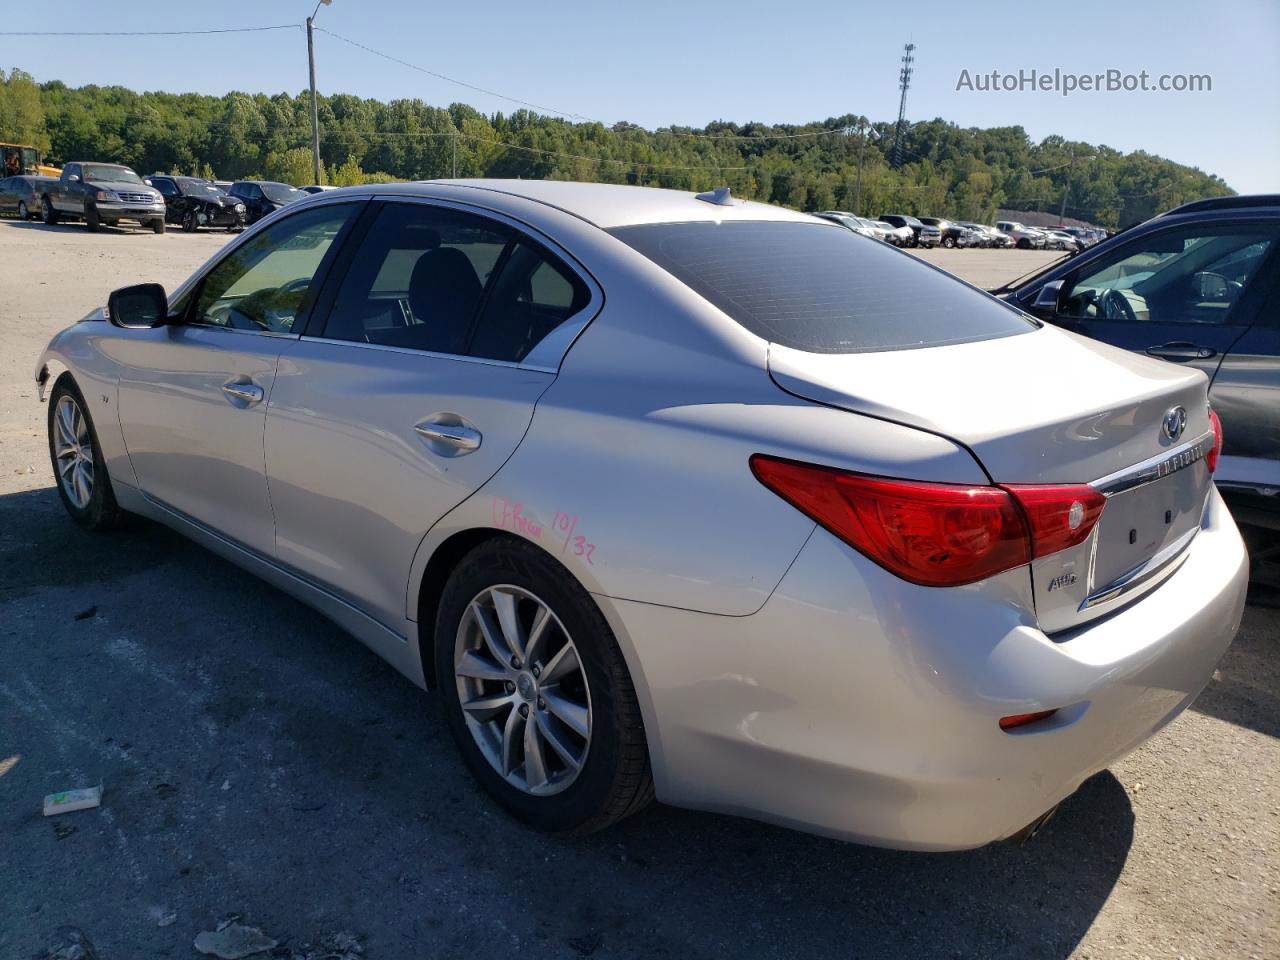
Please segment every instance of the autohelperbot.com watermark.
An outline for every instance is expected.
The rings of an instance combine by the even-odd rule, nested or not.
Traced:
[[[1153,74],[1145,70],[1133,72],[1113,68],[1093,73],[1077,73],[1055,68],[1051,71],[1032,68],[1008,72],[996,70],[978,72],[962,69],[956,83],[955,91],[986,92],[1034,92],[1057,93],[1065,97],[1074,93],[1159,92],[1200,93],[1212,92],[1213,85],[1212,76],[1208,74],[1168,73]]]

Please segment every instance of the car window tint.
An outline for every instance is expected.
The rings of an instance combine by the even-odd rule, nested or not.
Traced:
[[[422,204],[389,203],[381,209],[351,261],[323,332],[323,337],[455,354],[465,353],[467,337],[478,312],[484,290],[511,238],[507,228],[472,215]]]
[[[1234,310],[1270,249],[1275,237],[1275,227],[1259,224],[1221,225],[1196,224],[1153,233],[1132,242],[1080,270],[1080,275],[1063,287],[1060,316],[1078,319],[1147,323],[1229,324]]]
[[[201,283],[190,323],[260,332],[291,332],[306,303],[317,270],[352,210],[351,203],[317,207],[281,220],[237,247],[210,271]]]
[[[882,243],[871,243],[846,228],[830,224],[778,221],[699,222],[626,226],[609,232],[639,251],[757,336],[787,346],[816,353],[847,353],[914,348],[983,340],[1032,331],[1034,322],[995,299]]]
[[[468,349],[470,355],[518,363],[547,335],[585,307],[590,299],[590,291],[579,277],[531,242],[522,239],[515,244],[491,288]]]

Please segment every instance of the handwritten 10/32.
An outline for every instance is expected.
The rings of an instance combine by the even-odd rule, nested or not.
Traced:
[[[593,554],[596,546],[583,535],[578,533],[579,516],[556,511],[549,529],[545,531],[548,538],[560,544],[560,552],[583,558],[589,564],[593,564]],[[492,500],[492,516],[494,526],[515,532],[539,541],[543,540],[544,526],[532,517],[524,513],[522,503],[495,496]]]

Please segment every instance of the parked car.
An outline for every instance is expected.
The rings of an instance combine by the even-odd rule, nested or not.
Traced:
[[[126,221],[133,221],[144,227],[149,226],[157,233],[165,233],[165,203],[160,193],[144,183],[137,173],[127,166],[92,162],[73,162],[65,165],[57,181],[44,185],[41,197],[41,212],[45,223],[51,225],[65,218],[82,219],[90,232],[96,232],[103,224],[116,226]]]
[[[882,220],[873,221],[886,235],[887,242],[899,247],[908,247],[915,236],[910,228],[905,226],[897,226]]]
[[[882,215],[879,219],[890,224],[895,227],[905,227],[911,230],[912,236],[907,245],[913,247],[933,247],[941,242],[941,232],[936,226],[924,224],[921,220],[909,215],[891,215]]]
[[[58,492],[72,520],[104,530],[130,510],[166,523],[326,612],[418,685],[437,689],[462,758],[487,791],[524,823],[556,831],[598,829],[657,799],[766,819],[865,842],[918,849],[970,848],[1033,828],[1084,780],[1158,731],[1206,685],[1242,617],[1248,567],[1239,535],[1210,478],[1218,453],[1203,375],[1056,330],[922,262],[814,217],[731,197],[602,184],[472,180],[363,187],[309,197],[234,239],[170,296],[153,283],[116,290],[102,310],[58,333],[37,363]]]
[[[21,220],[37,219],[40,211],[40,199],[44,191],[57,182],[55,178],[25,175],[0,178],[0,214],[14,215]]]
[[[947,248],[964,247],[974,245],[977,236],[958,224],[943,218],[927,217],[920,217],[920,221],[925,225],[935,227],[939,232],[939,241],[940,245]]]
[[[1083,249],[1083,244],[1070,234],[1060,230],[1046,229],[1042,231],[1046,237],[1046,248],[1061,250],[1073,253]]]
[[[978,240],[976,245],[988,248],[1001,248],[1013,246],[1012,239],[1002,232],[991,226],[969,222],[960,222],[959,225],[973,232]]]
[[[229,188],[228,193],[245,204],[247,222],[251,224],[287,205],[306,198],[308,194],[296,187],[283,183],[268,181],[238,181]]]
[[[333,186],[309,185],[299,188],[304,192],[310,194],[319,193],[335,189]]]
[[[848,213],[836,211],[815,212],[814,216],[837,223],[858,234],[873,239],[881,239],[880,231],[863,222],[857,217]]]
[[[1044,249],[1046,242],[1044,234],[1037,230],[1015,221],[997,221],[995,227],[1012,238],[1016,247],[1020,249]]]
[[[1203,200],[1169,211],[1009,287],[993,291],[1037,316],[1076,333],[1202,371],[1210,381],[1209,398],[1222,421],[1226,445],[1215,480],[1240,520],[1255,525],[1280,530],[1280,195]]]
[[[165,199],[167,222],[181,225],[184,232],[195,232],[202,227],[225,227],[229,232],[244,228],[246,221],[246,207],[242,201],[229,195],[208,180],[190,177],[154,175],[144,181],[159,191]]]

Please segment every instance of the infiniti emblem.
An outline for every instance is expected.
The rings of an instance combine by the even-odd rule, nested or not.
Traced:
[[[1175,441],[1181,436],[1185,428],[1187,417],[1187,412],[1184,406],[1179,405],[1169,409],[1163,417],[1162,430],[1165,436]]]

